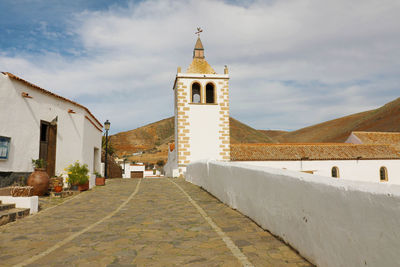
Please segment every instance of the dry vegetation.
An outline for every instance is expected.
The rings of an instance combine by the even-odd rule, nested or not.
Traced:
[[[377,109],[363,112],[347,116],[308,127],[295,131],[286,133],[275,137],[278,142],[284,143],[313,142],[341,142],[345,141],[352,131],[400,132],[400,98],[399,98]]]

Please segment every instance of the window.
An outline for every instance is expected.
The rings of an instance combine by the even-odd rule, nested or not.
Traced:
[[[337,178],[339,178],[339,171],[338,167],[334,166],[331,171],[332,177]]]
[[[208,83],[206,86],[206,103],[215,103],[214,86],[212,83]]]
[[[388,181],[388,175],[387,168],[383,166],[380,169],[380,181]]]
[[[201,89],[200,84],[196,82],[197,83],[193,83],[192,86],[191,102],[194,103],[201,103]]]

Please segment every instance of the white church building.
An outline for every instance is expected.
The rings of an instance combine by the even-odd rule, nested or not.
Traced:
[[[229,78],[227,66],[224,70],[224,74],[217,74],[205,59],[203,46],[200,38],[198,38],[193,52],[193,60],[186,72],[182,72],[179,66],[173,87],[174,93],[175,135],[175,148],[168,155],[168,161],[164,168],[167,176],[183,176],[186,171],[187,164],[194,161],[204,159],[213,159],[226,161],[230,160],[229,110]]]
[[[47,161],[47,171],[50,177],[62,174],[67,166],[77,161],[88,165],[91,176],[91,186],[95,180],[94,172],[100,172],[102,125],[87,108],[73,101],[46,90],[10,73],[4,72],[0,74],[0,186],[7,186],[16,178],[27,175],[33,171],[31,160],[41,158]]]
[[[175,120],[175,144],[171,145],[168,154],[168,161],[164,168],[167,176],[174,177],[184,176],[187,164],[200,160],[209,159],[223,161],[234,161],[255,166],[262,166],[304,172],[326,177],[331,177],[348,180],[389,183],[394,184],[400,184],[400,133],[377,133],[353,132],[345,143],[277,144],[230,144],[229,119],[229,79],[228,70],[225,66],[224,74],[217,74],[205,59],[203,45],[198,37],[193,54],[193,60],[186,72],[182,72],[179,66],[173,88],[174,92]]]

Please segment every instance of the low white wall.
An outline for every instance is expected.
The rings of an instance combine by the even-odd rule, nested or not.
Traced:
[[[29,208],[30,210],[30,214],[33,214],[38,212],[38,196],[24,197],[1,196],[0,196],[0,200],[1,200],[3,204],[16,204],[16,208]]]
[[[208,161],[200,161],[188,165],[186,179],[191,182],[202,187],[228,205],[249,217],[264,228],[279,236],[297,250],[311,262],[320,266],[398,266],[400,261],[400,189],[399,185],[382,184],[349,181],[284,170],[248,165],[241,163]]]
[[[396,159],[390,160],[325,160],[281,161],[242,161],[241,163],[257,166],[264,166],[273,168],[286,169],[296,171],[313,171],[315,175],[326,176],[330,177],[332,168],[334,166],[338,167],[339,173],[339,179],[342,179],[358,181],[396,184],[400,184],[400,160]],[[380,169],[382,166],[386,167],[388,175],[388,181],[380,182]]]

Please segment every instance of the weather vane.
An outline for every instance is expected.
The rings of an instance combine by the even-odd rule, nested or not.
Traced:
[[[199,35],[197,36],[200,37],[200,33],[204,31],[200,28],[202,27],[197,27],[197,32],[195,34]]]

